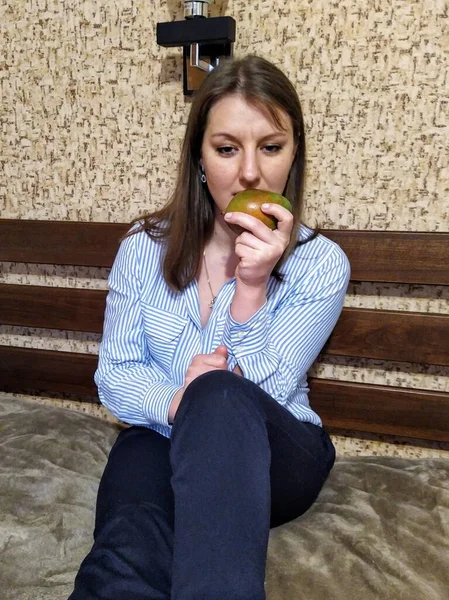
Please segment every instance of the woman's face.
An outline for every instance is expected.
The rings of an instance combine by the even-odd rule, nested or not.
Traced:
[[[202,145],[200,162],[206,174],[208,187],[219,213],[223,211],[236,193],[249,188],[262,189],[282,194],[296,153],[296,145],[293,138],[293,129],[290,117],[282,110],[278,114],[285,131],[278,128],[273,121],[267,108],[251,106],[238,93],[220,99],[210,110]]]

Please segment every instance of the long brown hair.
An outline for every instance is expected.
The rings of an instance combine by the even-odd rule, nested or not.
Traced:
[[[293,207],[294,223],[291,242],[273,272],[277,279],[281,278],[278,269],[298,244],[297,233],[302,212],[305,158],[305,141],[302,109],[295,89],[284,73],[266,59],[253,55],[242,58],[226,59],[208,75],[193,98],[183,143],[175,190],[168,202],[163,208],[135,219],[131,224],[141,224],[131,232],[145,231],[152,239],[164,241],[166,245],[162,268],[163,275],[168,285],[175,291],[182,291],[197,275],[204,247],[212,236],[214,223],[214,202],[207,188],[200,180],[200,167],[201,149],[209,113],[213,105],[223,97],[233,94],[239,94],[250,104],[266,107],[277,126],[281,126],[278,114],[279,109],[288,114],[292,122],[294,142],[298,146],[283,194],[289,199]],[[316,236],[316,230],[306,241]]]

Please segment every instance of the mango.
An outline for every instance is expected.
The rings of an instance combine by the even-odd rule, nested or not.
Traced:
[[[236,194],[230,202],[222,214],[224,215],[230,212],[241,212],[252,215],[261,221],[272,230],[276,229],[277,225],[277,220],[274,216],[264,213],[260,208],[263,203],[275,203],[282,206],[291,212],[293,212],[292,206],[288,199],[279,194],[265,190],[253,189],[247,189]],[[240,235],[245,230],[241,227],[235,224],[227,223],[231,230]]]

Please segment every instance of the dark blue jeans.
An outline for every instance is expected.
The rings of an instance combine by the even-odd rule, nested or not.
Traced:
[[[263,600],[266,558],[269,530],[302,515],[316,499],[334,463],[336,452],[324,428],[300,421],[252,382],[227,371],[214,371],[198,377],[187,388],[175,418],[170,439],[144,427],[132,427],[121,432],[111,451],[99,488],[93,546],[80,568],[70,600]]]

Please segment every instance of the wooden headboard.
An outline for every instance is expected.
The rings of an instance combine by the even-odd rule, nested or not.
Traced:
[[[449,441],[449,393],[317,378],[310,378],[310,402],[331,431],[340,429],[388,434],[438,441]],[[353,308],[344,308],[340,319],[325,347],[324,354],[346,357],[403,362],[449,367],[449,315]],[[351,263],[353,281],[449,285],[449,234],[334,230],[324,230],[323,234],[337,242],[346,252]],[[14,220],[0,219],[0,261],[102,267],[111,267],[121,237],[129,226],[125,224]],[[26,327],[101,333],[103,321],[106,291],[26,285],[0,284],[0,324]],[[89,354],[0,346],[0,389],[9,392],[35,391],[77,395],[83,401],[98,401],[93,377],[98,357]]]

